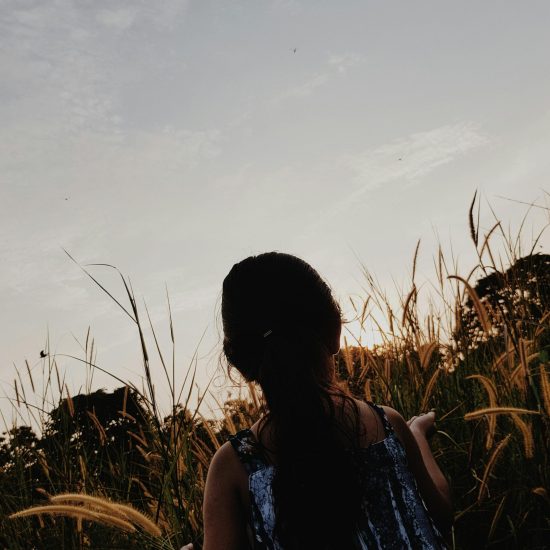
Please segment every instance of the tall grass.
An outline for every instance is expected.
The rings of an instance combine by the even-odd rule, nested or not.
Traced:
[[[343,385],[357,397],[392,406],[408,417],[435,407],[439,431],[434,440],[434,452],[452,486],[455,510],[454,544],[456,548],[544,548],[550,538],[550,324],[549,276],[527,282],[521,271],[505,270],[522,259],[518,241],[505,234],[498,223],[484,236],[476,225],[473,202],[470,211],[470,231],[479,263],[465,273],[439,249],[435,258],[435,282],[430,293],[420,290],[415,278],[419,247],[415,251],[409,291],[400,293],[396,303],[365,268],[365,296],[351,301],[358,331],[349,331],[335,363]],[[120,307],[134,325],[143,360],[144,388],[118,380],[122,388],[113,394],[92,393],[88,387],[88,398],[69,395],[55,358],[47,354],[40,385],[27,366],[16,373],[13,404],[21,419],[0,445],[0,546],[7,548],[177,548],[191,541],[200,547],[202,494],[209,460],[228,434],[251,424],[261,413],[261,396],[255,387],[244,388],[241,396],[220,405],[224,417],[206,419],[197,411],[209,388],[192,397],[197,361],[191,362],[184,383],[176,388],[175,340],[169,304],[168,311],[172,349],[163,353],[147,310],[138,308],[130,282],[120,275],[126,298],[120,301],[84,270]],[[151,372],[153,355],[164,372],[170,394],[170,411],[161,412]],[[96,369],[93,341],[87,336],[82,360],[91,373]],[[495,300],[474,279],[501,281]],[[361,338],[373,327],[382,337],[382,343],[367,348]],[[498,239],[505,244],[506,261],[498,266],[493,242]],[[101,403],[114,407],[108,416],[101,409]],[[114,506],[110,524],[103,515]],[[27,517],[10,516],[28,508]],[[39,396],[38,405],[30,397],[31,392]]]

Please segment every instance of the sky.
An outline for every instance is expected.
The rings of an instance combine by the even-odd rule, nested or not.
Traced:
[[[330,283],[342,304],[362,291],[362,263],[390,290],[407,280],[416,243],[421,238],[419,272],[429,279],[438,240],[458,257],[466,275],[475,260],[467,223],[468,208],[476,189],[481,199],[481,229],[487,231],[494,223],[491,207],[506,227],[518,228],[527,208],[521,201],[548,207],[550,164],[550,4],[545,1],[452,2],[430,1],[257,1],[0,0],[0,395],[14,396],[10,386],[27,359],[35,375],[44,367],[39,355],[48,340],[73,395],[84,387],[85,365],[66,356],[79,355],[89,327],[96,344],[98,366],[139,385],[142,373],[136,327],[64,252],[68,251],[79,264],[112,264],[130,279],[139,303],[146,303],[164,350],[170,349],[166,288],[170,297],[176,343],[176,373],[180,382],[197,351],[198,384],[203,387],[218,370],[220,284],[232,265],[248,255],[276,249],[295,254],[310,262]],[[124,289],[114,269],[93,265],[87,269],[118,299],[124,300]],[[528,237],[548,223],[548,211],[534,207],[524,230]],[[108,376],[96,372],[93,389],[119,385]],[[8,401],[0,396],[0,410],[10,416]],[[159,361],[152,369],[162,391]],[[549,241],[545,233],[538,249],[547,252]]]

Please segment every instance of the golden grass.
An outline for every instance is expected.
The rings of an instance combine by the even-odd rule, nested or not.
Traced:
[[[509,414],[513,413],[520,414],[524,414],[539,415],[539,412],[517,407],[490,407],[488,408],[478,409],[478,410],[465,414],[464,417],[465,420],[472,420],[486,415]]]
[[[487,335],[491,334],[492,330],[492,326],[489,319],[489,315],[486,308],[481,301],[475,290],[469,283],[467,280],[457,275],[449,275],[448,278],[458,280],[463,283],[469,295],[478,316],[481,325],[484,331]]]
[[[493,409],[497,407],[497,392],[493,382],[485,376],[479,374],[475,374],[466,377],[466,379],[476,379],[480,381],[487,393],[489,402],[489,406]],[[486,441],[486,449],[490,449],[493,444],[496,427],[496,415],[488,415],[488,429]]]
[[[424,391],[424,395],[422,401],[420,409],[422,412],[426,410],[437,380],[441,372],[441,369],[436,369],[432,375]]]
[[[526,459],[527,458],[533,458],[534,454],[534,440],[532,430],[530,425],[526,422],[517,414],[511,413],[511,417],[515,425],[517,426],[523,437],[524,449]]]
[[[162,533],[159,527],[145,514],[126,504],[113,502],[107,499],[91,495],[76,493],[65,493],[50,497],[50,501],[55,504],[64,504],[71,503],[84,506],[93,511],[97,510],[98,512],[108,514],[137,525],[145,531],[153,536],[160,537]]]
[[[448,261],[439,247],[435,268],[437,277],[436,301],[420,306],[427,285],[416,282],[419,242],[414,251],[412,280],[403,287],[408,289],[391,302],[366,270],[367,292],[362,304],[350,299],[363,335],[371,331],[379,335],[382,343],[369,349],[361,344],[361,335],[353,337],[357,345],[350,345],[347,337],[338,360],[345,383],[356,397],[392,406],[408,417],[435,406],[441,435],[433,439],[434,453],[455,490],[457,549],[479,546],[515,544],[518,533],[530,532],[523,525],[550,532],[550,521],[545,522],[541,509],[550,503],[548,465],[550,457],[547,438],[550,415],[550,373],[548,369],[548,310],[537,322],[522,316],[520,309],[506,312],[504,307],[481,298],[471,281],[474,274],[504,271],[494,260],[502,255],[491,250],[491,240],[502,227],[498,221],[482,239],[474,222],[473,203],[469,215],[470,228],[480,263],[462,278],[456,260]],[[169,383],[173,403],[168,419],[158,411],[151,374],[151,359],[130,283],[122,277],[131,305],[125,312],[137,326],[146,384],[141,393],[148,415],[146,422],[128,413],[130,385],[122,380],[125,389],[118,416],[127,423],[124,433],[125,442],[139,461],[139,469],[124,471],[123,464],[109,457],[100,467],[112,477],[97,481],[93,456],[82,452],[59,464],[40,453],[36,462],[44,489],[39,490],[52,501],[47,505],[20,510],[10,518],[35,516],[43,527],[43,515],[75,517],[81,547],[86,547],[90,521],[121,529],[127,542],[144,533],[163,538],[146,547],[172,550],[191,540],[200,545],[202,533],[201,514],[202,496],[209,462],[228,434],[249,426],[263,411],[262,397],[255,385],[248,384],[248,395],[218,406],[224,417],[210,420],[189,406],[189,398],[182,400],[173,382]],[[65,397],[65,414],[75,418],[75,403],[58,370],[54,356],[49,356],[43,363],[49,380],[57,378],[57,386]],[[84,415],[106,451],[109,445],[108,426],[103,426],[93,410]],[[23,408],[27,400],[21,376],[14,381],[16,407]],[[163,355],[152,326],[154,346],[159,355],[160,367],[168,374],[169,360]],[[39,387],[27,362],[27,390]],[[505,462],[518,476],[508,480],[500,472]],[[114,501],[126,498],[149,513],[156,521],[127,504]],[[86,337],[86,366],[97,368],[93,361]],[[7,510],[11,511],[32,502],[31,498],[19,500]],[[510,264],[518,257],[512,243],[507,253]],[[465,296],[474,322],[467,323]],[[195,386],[195,363],[187,387]],[[513,281],[505,280],[506,290],[515,293]],[[175,342],[170,318],[171,342]],[[60,529],[53,524],[46,527],[51,530]],[[66,491],[50,498],[49,493]],[[172,352],[172,373],[176,369]]]
[[[125,520],[121,519],[119,515],[112,515],[108,513],[95,511],[78,505],[60,504],[49,504],[51,505],[36,506],[25,509],[10,515],[10,519],[15,519],[38,515],[58,515],[98,522],[113,527],[120,529],[127,532],[134,532],[136,529],[132,524]]]

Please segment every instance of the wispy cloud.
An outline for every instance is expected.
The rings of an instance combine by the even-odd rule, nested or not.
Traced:
[[[341,73],[345,73],[348,69],[364,61],[364,57],[356,53],[350,52],[345,53],[337,54],[331,54],[328,59],[328,65],[334,68],[337,72]]]
[[[118,2],[116,3],[106,2],[103,7],[99,8],[96,14],[96,20],[102,25],[124,31],[141,22],[151,22],[158,27],[166,29],[172,28],[175,20],[186,13],[191,0],[165,0],[162,2],[148,5],[147,3],[139,4],[132,2]]]
[[[202,159],[212,158],[218,151],[219,133],[216,129],[190,130],[151,123],[147,118],[129,123],[125,106],[136,83],[163,59],[140,56],[126,45],[132,43],[138,50],[145,41],[136,36],[126,43],[119,33],[147,22],[147,32],[166,32],[177,19],[181,25],[189,0],[168,0],[157,6],[132,2],[99,0],[85,6],[70,0],[60,0],[55,3],[7,1],[0,12],[0,62],[7,85],[0,90],[0,117],[3,121],[0,137],[5,146],[0,155],[0,176],[3,185],[36,185],[36,179],[52,188],[95,185],[106,175],[91,172],[108,165],[113,172],[121,174],[127,169],[135,182],[162,178],[165,174],[195,166]]]
[[[476,124],[469,122],[462,122],[455,124],[442,126],[431,130],[414,133],[407,137],[376,148],[370,149],[342,158],[340,162],[341,166],[349,170],[357,188],[347,196],[345,200],[354,200],[364,193],[391,182],[398,181],[405,186],[419,182],[421,178],[442,165],[449,163],[470,151],[487,144],[489,140]]]
[[[331,79],[338,75],[344,75],[350,68],[359,64],[364,61],[364,57],[352,52],[348,52],[337,54],[330,54],[324,63],[322,70],[309,75],[301,82],[290,87],[277,95],[272,99],[271,103],[277,105],[289,99],[302,98],[309,96],[318,89],[328,84]]]
[[[314,90],[321,87],[327,83],[329,79],[329,73],[319,73],[311,76],[299,84],[288,89],[283,92],[274,99],[272,102],[278,104],[292,98],[301,98],[306,97],[312,94]]]
[[[457,160],[469,153],[487,144],[491,141],[478,125],[469,121],[441,126],[427,131],[418,132],[386,144],[328,161],[320,168],[322,172],[329,172],[337,176],[342,183],[340,198],[331,203],[329,208],[313,223],[309,226],[304,235],[308,236],[318,233],[322,226],[334,219],[339,219],[353,206],[359,203],[367,194],[385,186],[394,186],[402,189],[408,186],[420,184],[424,178],[439,167]]]
[[[138,13],[138,8],[135,6],[126,6],[113,9],[100,9],[96,15],[96,19],[100,24],[120,30],[125,30],[131,27],[137,19]]]
[[[19,127],[25,123],[41,121],[50,126],[61,126],[64,133],[85,129],[114,132],[122,119],[119,113],[126,99],[121,97],[125,85],[138,82],[155,67],[166,61],[162,58],[151,58],[144,49],[144,55],[139,55],[140,49],[152,38],[140,39],[138,35],[132,38],[135,48],[129,49],[129,41],[122,42],[121,34],[136,26],[143,27],[149,33],[165,33],[184,21],[189,0],[167,0],[154,5],[119,0],[112,2],[101,0],[86,4],[68,0],[53,2],[6,0],[0,11],[0,62],[4,81],[10,84],[0,90],[0,98],[8,120],[13,116]]]

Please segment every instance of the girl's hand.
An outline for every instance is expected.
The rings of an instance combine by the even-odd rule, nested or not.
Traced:
[[[436,432],[435,423],[435,412],[431,411],[427,413],[422,413],[418,416],[414,416],[406,422],[407,424],[411,430],[411,431],[422,434],[427,440]]]
[[[181,548],[180,550],[193,550],[193,545],[194,544],[190,543],[186,545]]]

